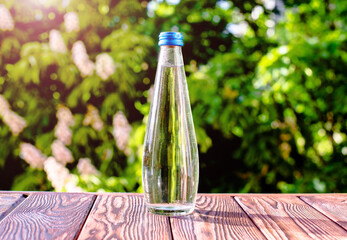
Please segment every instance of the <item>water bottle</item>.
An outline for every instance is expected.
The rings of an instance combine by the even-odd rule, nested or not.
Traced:
[[[162,32],[159,36],[159,42],[160,50],[155,82],[154,91],[146,130],[142,166],[143,188],[146,207],[152,213],[169,216],[178,216],[190,214],[194,209],[198,185],[199,166],[198,151],[185,73],[182,53],[183,39],[183,34],[176,32]]]

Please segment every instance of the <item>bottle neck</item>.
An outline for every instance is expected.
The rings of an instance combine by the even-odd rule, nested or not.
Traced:
[[[166,45],[164,45],[160,47],[160,49],[158,65],[169,66],[182,66],[184,65],[183,60],[182,51],[180,46]]]

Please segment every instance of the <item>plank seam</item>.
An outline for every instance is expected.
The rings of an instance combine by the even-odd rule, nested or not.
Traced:
[[[246,215],[254,225],[265,239],[268,239],[258,226],[249,215],[243,208],[235,198],[236,197],[232,196],[231,197]]]
[[[93,198],[91,206],[81,226],[78,232],[77,231],[76,236],[77,237],[73,238],[77,240],[79,237],[87,221],[87,219],[88,219],[91,212],[94,207],[96,200],[99,196],[97,195],[93,195]]]
[[[303,199],[302,200],[301,196],[297,196],[300,200],[310,207],[317,211],[317,212],[321,214],[325,217],[332,221],[334,223],[339,227],[343,229],[343,230],[347,232],[347,230],[337,222],[336,221],[332,219],[324,213],[312,205],[307,202]]]
[[[173,240],[174,239],[173,234],[171,222],[171,218],[169,217],[167,217],[167,219],[169,227],[169,235],[171,240]]]
[[[20,201],[21,200],[18,200],[14,203],[18,203],[16,202],[21,201],[16,206],[10,209],[3,214],[5,215],[1,220],[0,218],[0,223],[10,215],[11,215],[14,210],[15,210],[27,200],[28,196],[23,194],[22,195],[24,199]]]

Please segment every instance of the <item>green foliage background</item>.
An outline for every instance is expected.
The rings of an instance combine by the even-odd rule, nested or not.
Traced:
[[[0,119],[0,188],[16,190],[53,190],[43,170],[34,169],[21,159],[19,147],[21,142],[30,142],[48,156],[52,155],[51,145],[54,140],[54,128],[57,122],[56,110],[59,103],[70,108],[75,118],[72,141],[69,147],[75,159],[89,157],[102,175],[83,177],[78,175],[75,162],[67,165],[70,171],[78,176],[78,185],[86,191],[141,191],[141,169],[142,147],[150,103],[146,101],[149,89],[154,80],[158,50],[157,37],[161,31],[179,31],[183,33],[185,45],[183,51],[193,113],[200,153],[200,175],[199,192],[346,192],[347,188],[347,83],[347,2],[343,0],[308,0],[304,1],[288,0],[271,10],[264,8],[262,1],[194,1],[188,0],[151,2],[131,0],[72,0],[66,8],[60,0],[35,1],[31,0],[7,0],[2,3],[10,10],[15,23],[14,31],[0,31],[0,92],[9,102],[12,109],[26,120],[28,125],[19,136],[13,136],[7,126]],[[116,64],[116,72],[105,82],[95,74],[83,78],[71,58],[72,44],[79,40],[84,41],[90,59],[95,62],[96,55],[102,52],[108,52]],[[123,111],[133,128],[129,142],[130,153],[126,154],[117,148],[112,133],[112,117],[118,111]],[[96,106],[104,123],[104,129],[99,132],[81,123],[87,111],[87,103]],[[49,32],[52,28],[60,31],[69,51],[65,54],[52,52],[48,44]],[[75,11],[79,15],[80,31],[68,33],[64,27],[64,13]],[[242,25],[242,34],[233,33],[231,29]],[[253,15],[255,7],[263,9],[257,18]]]

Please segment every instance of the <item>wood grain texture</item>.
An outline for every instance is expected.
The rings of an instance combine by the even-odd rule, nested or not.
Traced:
[[[9,239],[73,239],[77,237],[95,199],[94,195],[76,194],[46,193],[33,193],[21,204],[0,222],[0,239],[4,240]]]
[[[4,194],[0,194],[0,221],[19,204],[25,199],[25,196],[21,194],[16,194],[6,193],[2,193]]]
[[[347,230],[347,194],[345,195],[340,195],[342,194],[336,195],[333,194],[329,195],[324,195],[308,196],[304,196],[300,197],[302,200],[309,204],[322,213],[334,221],[346,230]]]
[[[155,215],[147,212],[142,195],[120,194],[113,194],[111,195],[102,195],[98,197],[81,233],[79,239],[158,239],[163,240],[171,238],[168,217]]]
[[[223,240],[226,239],[266,239],[230,195],[212,195],[208,194],[204,195],[199,194],[197,198],[195,211],[191,215],[179,217],[172,217],[170,218],[173,236],[175,240],[182,239],[195,239],[199,240],[208,239],[208,240],[219,239]]]
[[[261,196],[250,197],[244,196],[234,198],[252,219],[253,221],[268,239],[325,239],[329,240],[336,239],[340,240],[347,239],[347,232],[322,214],[295,196],[281,196],[279,195],[271,197],[259,195]]]

